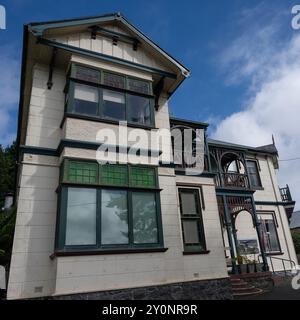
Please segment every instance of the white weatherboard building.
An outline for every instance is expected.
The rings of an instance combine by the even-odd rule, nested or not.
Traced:
[[[229,274],[249,272],[264,274],[269,270],[290,269],[296,258],[285,209],[292,211],[294,205],[287,187],[279,191],[275,173],[277,167],[277,151],[274,144],[255,148],[207,139],[205,134],[208,124],[169,117],[168,99],[189,75],[189,70],[153,42],[120,14],[110,14],[102,16],[79,19],[27,24],[24,28],[24,38],[18,138],[17,216],[7,295],[8,299],[35,298],[39,297],[66,298],[124,298],[146,299],[157,298],[231,298]],[[149,143],[137,148],[133,161],[126,161],[127,148],[122,141],[114,142],[114,154],[125,157],[116,164],[97,163],[97,148],[106,144],[96,139],[100,129],[110,129],[118,134],[120,121],[127,121],[128,134],[139,128],[149,140],[155,140],[160,129],[190,128],[201,133],[205,138],[205,151],[201,159],[204,164],[204,172],[192,176],[187,174],[187,166],[175,162],[171,155],[169,165],[161,161],[164,152],[172,147],[172,139],[166,134],[158,148]],[[256,260],[255,270],[251,270],[252,260]]]

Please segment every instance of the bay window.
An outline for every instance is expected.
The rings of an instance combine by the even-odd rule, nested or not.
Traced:
[[[61,169],[61,183],[59,196],[60,200],[56,245],[57,251],[80,251],[91,250],[104,251],[109,248],[113,249],[140,248],[163,248],[163,243],[160,208],[160,191],[158,187],[157,169],[153,167],[124,165],[100,165],[96,162],[65,159]]]
[[[92,69],[77,65],[73,65],[70,74],[66,89],[66,110],[69,115],[89,116],[102,121],[126,121],[130,124],[139,126],[154,127],[154,97],[152,94],[152,86],[151,82],[105,71]]]

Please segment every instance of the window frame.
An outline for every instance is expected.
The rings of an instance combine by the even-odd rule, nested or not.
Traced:
[[[132,76],[125,75],[111,71],[106,70],[102,69],[97,69],[84,66],[77,64],[72,64],[69,72],[68,73],[68,77],[64,92],[66,96],[65,101],[65,113],[68,115],[76,115],[82,118],[89,118],[100,121],[105,122],[114,123],[118,124],[120,120],[121,121],[126,121],[130,126],[146,128],[155,128],[155,114],[154,109],[155,101],[155,97],[153,94],[152,82],[148,80],[142,79]],[[97,115],[89,115],[81,113],[74,112],[74,103],[75,99],[74,95],[75,91],[75,85],[76,83],[89,86],[96,87],[98,90],[99,101],[98,102]],[[125,97],[125,120],[111,119],[103,116],[103,90],[108,90],[115,91],[119,93],[123,93]],[[147,98],[149,102],[150,118],[150,124],[145,124],[132,121],[129,121],[129,112],[130,106],[128,102],[128,95],[131,95],[140,97]],[[95,70],[101,74],[100,78],[100,82],[91,82],[84,80],[76,78],[76,66],[82,67],[87,69],[91,69]],[[124,81],[125,85],[124,89],[111,86],[104,84],[104,73],[113,74],[124,77]],[[141,81],[148,83],[149,93],[147,94],[134,91],[128,89],[128,79],[131,79]]]
[[[199,188],[195,187],[187,187],[178,185],[178,195],[180,215],[181,227],[182,239],[184,254],[197,254],[210,253],[207,249],[206,238],[205,234],[203,217],[201,197],[201,192]],[[189,244],[185,243],[183,221],[197,221],[198,234],[199,238],[199,243],[195,244]],[[181,197],[181,192],[191,193],[192,191],[195,196],[196,203],[195,201],[197,213],[198,214],[194,215],[184,214],[183,211]],[[201,245],[202,249],[198,249]]]
[[[247,172],[249,179],[249,183],[252,188],[258,190],[263,189],[262,183],[259,171],[260,171],[259,169],[260,167],[257,159],[252,159],[248,158],[247,160],[246,158],[246,166]],[[256,171],[257,173],[257,177],[259,182],[259,186],[253,186],[252,182],[251,181],[251,175],[254,175],[250,173],[248,167],[248,162],[252,162],[255,163]]]
[[[144,193],[147,191],[141,190],[132,190],[130,189],[126,190],[127,194],[128,230],[128,244],[102,244],[101,238],[102,198],[102,190],[120,190],[124,191],[124,189],[108,186],[104,187],[100,186],[99,187],[91,186],[77,186],[64,184],[60,188],[60,200],[58,220],[58,229],[56,243],[56,250],[65,252],[74,251],[96,250],[103,251],[111,249],[126,249],[157,248],[163,248],[164,246],[160,199],[160,192],[152,190],[146,192],[153,194],[155,198],[157,233],[157,243],[146,243],[138,244],[134,243],[133,228],[132,193]],[[68,194],[68,188],[91,189],[96,190],[96,223],[95,227],[96,231],[96,245],[66,245],[67,208]]]
[[[56,228],[55,251],[58,252],[83,252],[87,251],[103,253],[107,251],[112,250],[123,251],[137,249],[164,249],[163,232],[161,210],[160,190],[158,187],[158,167],[139,165],[117,164],[128,168],[128,184],[123,186],[106,184],[101,183],[93,184],[70,182],[68,180],[64,180],[68,173],[64,168],[69,168],[69,161],[95,163],[98,162],[86,159],[70,158],[66,158],[61,165],[60,172],[60,185],[57,191],[58,195],[57,218]],[[68,189],[71,188],[83,188],[96,190],[96,245],[65,245],[66,235],[67,211]],[[101,205],[102,195],[102,190],[119,190],[126,191],[127,195],[128,225],[128,234],[129,244],[101,244],[101,215],[102,209]],[[133,222],[132,199],[132,194],[137,192],[154,194],[155,200],[157,231],[157,243],[149,243],[135,244],[133,236]],[[154,188],[140,187],[131,187],[129,181],[129,171],[131,166],[138,167],[142,167],[155,169],[155,178],[156,184]],[[99,165],[97,172],[98,173],[97,180],[99,183],[101,168],[101,164],[97,164]]]
[[[260,216],[266,215],[270,215],[272,216],[272,220],[275,228],[276,237],[279,250],[275,251],[267,251],[265,245],[265,239],[262,239],[264,244],[264,250],[267,255],[271,255],[282,254],[282,250],[280,240],[279,241],[278,229],[279,227],[275,212],[273,211],[267,212],[269,211],[257,211],[257,215]],[[269,219],[262,219],[265,220],[271,220]]]

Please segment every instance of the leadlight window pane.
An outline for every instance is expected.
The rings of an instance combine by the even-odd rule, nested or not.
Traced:
[[[148,81],[138,80],[139,79],[128,78],[127,83],[127,85],[128,89],[136,92],[146,94],[150,94],[150,85]]]
[[[67,206],[66,229],[66,238],[65,243],[67,246],[84,245],[96,245],[96,190],[94,189],[72,188],[68,188]]]
[[[81,66],[77,66],[75,67],[76,69],[75,78],[78,79],[90,82],[99,83],[100,83],[101,79],[101,72],[93,69],[86,68]]]
[[[102,190],[101,193],[101,242],[103,245],[118,244],[128,244],[129,240],[128,235],[128,221],[127,198],[127,191],[117,190]]]
[[[125,120],[126,115],[125,114],[125,94],[114,91],[108,90],[103,90],[103,109],[102,113],[105,118],[107,118],[115,120]]]
[[[120,75],[110,73],[106,72],[104,72],[103,75],[103,84],[109,86],[121,89],[124,89],[125,87],[125,77]]]
[[[130,182],[131,186],[138,187],[155,187],[156,185],[156,175],[155,170],[156,169],[152,168],[134,167],[130,167]]]
[[[135,244],[151,244],[158,243],[158,230],[157,221],[156,202],[154,193],[134,192],[132,194],[132,202],[133,224],[133,235]]]
[[[148,98],[132,95],[128,94],[128,113],[129,113],[128,117],[128,121],[131,122],[146,125],[151,125],[151,112],[150,101],[152,101]]]
[[[93,184],[97,183],[97,172],[98,172],[96,163],[80,162],[73,161],[69,161],[68,171],[67,178],[68,182]]]
[[[98,89],[94,87],[75,83],[74,92],[74,101],[73,112],[81,114],[89,115],[93,115],[93,116],[98,114],[98,104],[99,98]]]
[[[127,185],[128,183],[128,170],[127,166],[113,165],[103,165],[101,168],[101,179],[100,183],[112,185]]]
[[[194,192],[181,192],[181,198],[182,214],[185,215],[196,215],[198,214],[197,207],[195,199],[195,195]]]
[[[182,224],[183,226],[183,232],[184,240],[185,244],[199,244],[200,240],[199,238],[198,223],[196,220],[188,221],[190,220],[183,220]]]

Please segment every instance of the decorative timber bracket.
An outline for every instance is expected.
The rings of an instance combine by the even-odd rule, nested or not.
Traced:
[[[163,75],[159,81],[154,89],[155,101],[155,110],[157,111],[159,108],[159,99],[164,87],[165,78]]]
[[[48,90],[51,90],[53,85],[53,71],[55,64],[56,57],[57,53],[57,48],[53,48],[51,61],[49,67],[49,75],[47,84]]]
[[[111,39],[113,44],[113,45],[117,46],[119,41],[127,43],[131,45],[134,51],[137,51],[140,41],[137,39],[133,37],[128,36],[128,35],[117,32],[103,28],[99,26],[93,26],[89,28],[91,31],[91,39],[95,40],[96,39],[98,34]]]

